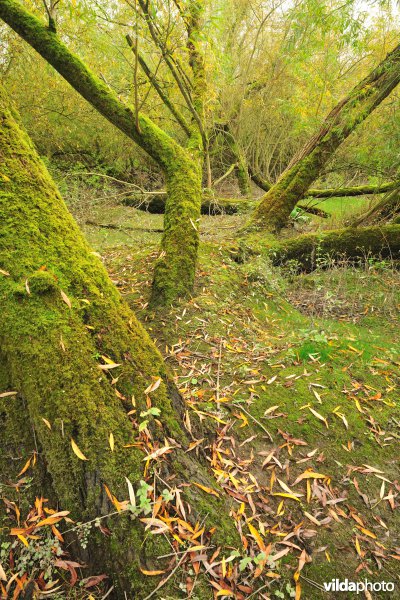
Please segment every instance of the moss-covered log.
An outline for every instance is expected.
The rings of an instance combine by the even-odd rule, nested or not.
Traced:
[[[322,198],[345,197],[353,197],[367,195],[381,194],[395,189],[399,186],[398,182],[392,181],[375,185],[365,184],[365,185],[335,188],[310,188],[306,193],[305,197]],[[271,184],[266,180],[249,168],[249,171],[251,178],[257,186],[267,192],[271,189]]]
[[[196,128],[192,127],[192,133],[188,149],[183,148],[146,116],[141,114],[137,115],[135,110],[121,101],[113,91],[102,80],[92,73],[82,61],[67,48],[54,31],[45,26],[19,3],[13,0],[0,0],[0,17],[9,25],[66,79],[74,89],[114,125],[139,145],[155,160],[165,173],[168,188],[175,205],[169,210],[163,242],[162,278],[157,272],[154,279],[156,288],[152,297],[169,302],[178,296],[186,295],[191,292],[193,286],[199,236],[198,229],[193,227],[191,223],[197,223],[200,213],[200,198],[198,178],[199,165],[202,161],[202,143],[201,136],[196,135]],[[177,273],[184,273],[184,278],[173,279]],[[165,291],[160,290],[161,284],[166,287]],[[187,185],[181,185],[187,179]]]
[[[255,206],[255,201],[243,199],[215,197],[204,193],[201,202],[201,214],[206,215],[219,215],[226,214],[230,215],[248,212]],[[152,214],[163,214],[165,210],[166,200],[167,194],[157,193],[153,195],[150,194],[145,196],[139,194],[130,196],[124,199],[123,203],[128,206],[131,206],[148,212]]]
[[[400,44],[390,54],[333,109],[319,130],[309,141],[286,169],[277,182],[263,197],[253,214],[247,227],[278,231],[285,226],[290,215],[297,202],[307,195],[307,191],[312,183],[318,178],[322,168],[340,145],[354,130],[390,93],[400,83]]]
[[[398,182],[393,181],[389,182],[385,182],[377,185],[363,185],[350,187],[318,189],[314,188],[309,189],[306,194],[307,197],[321,198],[344,197],[353,197],[367,195],[381,194],[395,189],[399,186]]]
[[[137,433],[127,414],[135,397],[138,419],[146,404],[144,389],[156,378],[161,378],[160,386],[151,394],[152,404],[160,409],[160,421],[149,423],[153,444],[164,444],[165,437],[172,438],[182,447],[174,449],[164,468],[178,474],[176,482],[193,480],[212,487],[213,483],[204,467],[190,454],[186,454],[187,439],[182,425],[183,403],[154,344],[111,282],[101,262],[88,246],[18,119],[16,112],[7,106],[4,92],[0,87],[0,305],[0,376],[1,392],[15,390],[19,395],[0,398],[0,436],[2,443],[0,458],[0,481],[13,481],[30,454],[39,450],[38,464],[31,472],[37,490],[71,513],[73,519],[82,521],[106,514],[113,509],[105,492],[104,483],[120,500],[128,497],[125,476],[136,486],[143,475],[143,453],[136,447],[124,447],[137,441]],[[154,568],[157,555],[165,553],[161,536],[145,536],[140,520],[119,515],[108,522],[111,536],[93,535],[83,557],[94,570],[110,574],[119,590],[115,597],[123,597],[123,590],[139,599],[149,584],[140,574],[139,567]],[[230,521],[218,499],[186,486],[192,507],[210,518],[229,539]],[[75,441],[88,460],[82,461],[72,452],[71,439]],[[108,440],[111,432],[115,437],[115,449],[111,452]],[[107,360],[118,366],[108,371]],[[43,419],[51,424],[50,430]]]
[[[246,213],[250,212],[256,204],[255,200],[221,198],[210,196],[203,194],[201,205],[201,214],[213,216],[220,215],[230,215]],[[163,193],[158,193],[142,195],[139,194],[130,196],[124,199],[123,204],[134,207],[138,209],[146,211],[152,214],[163,214],[165,211],[167,192]],[[328,213],[322,209],[301,204],[296,205],[304,212],[325,218],[329,217]]]
[[[387,225],[382,227],[376,226],[361,228],[348,228],[317,233],[311,233],[294,238],[272,247],[267,251],[274,265],[281,265],[292,261],[299,269],[308,272],[318,267],[329,267],[336,261],[344,259],[352,261],[364,260],[371,256],[386,259],[400,260],[400,225]]]

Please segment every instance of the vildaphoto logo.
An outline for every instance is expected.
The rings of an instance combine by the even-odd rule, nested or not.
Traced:
[[[326,592],[355,592],[358,594],[365,591],[382,592],[393,592],[395,588],[395,584],[392,582],[380,581],[382,582],[371,582],[366,579],[363,581],[351,581],[346,578],[345,580],[333,579],[328,582],[324,582],[323,585]]]

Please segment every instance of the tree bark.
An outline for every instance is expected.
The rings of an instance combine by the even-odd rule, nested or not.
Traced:
[[[400,225],[387,225],[382,227],[376,226],[357,228],[348,228],[304,235],[291,239],[281,244],[271,247],[268,253],[274,265],[281,265],[293,261],[294,265],[298,267],[299,271],[311,272],[318,267],[322,268],[331,266],[336,261],[344,259],[352,262],[364,260],[370,256],[386,259],[400,260]]]
[[[38,464],[31,472],[34,479],[33,500],[35,491],[52,499],[62,510],[70,510],[73,520],[85,521],[107,514],[114,509],[105,492],[104,483],[119,500],[128,499],[125,476],[136,486],[143,475],[143,452],[136,447],[124,447],[139,441],[139,435],[128,415],[135,397],[138,421],[141,411],[147,408],[144,390],[157,377],[162,381],[151,395],[152,405],[160,409],[159,421],[153,419],[148,426],[153,448],[165,444],[165,438],[174,439],[179,445],[163,464],[164,473],[177,472],[173,485],[194,480],[212,488],[214,484],[205,467],[185,451],[188,442],[182,420],[184,405],[157,349],[109,279],[103,265],[88,246],[21,124],[15,110],[8,107],[3,90],[0,86],[0,304],[0,391],[16,390],[19,396],[0,398],[0,481],[13,481],[30,454],[38,450]],[[154,583],[141,575],[139,567],[160,569],[157,555],[166,553],[162,536],[145,535],[141,522],[124,514],[108,519],[109,536],[91,532],[88,549],[81,554],[94,573],[105,572],[113,578],[117,590],[114,597],[134,596],[140,599]],[[234,541],[229,518],[222,501],[189,486],[184,492],[195,512],[200,505],[227,540]],[[80,460],[71,449],[72,438],[88,460]],[[118,365],[111,372],[98,367],[105,363],[103,356]],[[115,450],[111,451],[108,441],[111,432],[115,437]],[[0,540],[7,532],[0,527]],[[52,424],[50,430],[42,419]]]
[[[251,194],[250,180],[247,168],[246,162],[241,154],[238,155],[239,161],[236,167],[235,172],[240,192],[243,197],[247,197]]]
[[[6,22],[69,82],[73,88],[106,118],[141,147],[154,159],[164,172],[169,189],[172,190],[178,179],[177,172],[182,167],[184,177],[189,173],[197,173],[203,150],[199,141],[191,140],[188,148],[184,149],[147,117],[141,114],[137,115],[134,109],[120,101],[114,92],[87,68],[84,63],[67,48],[55,33],[45,26],[33,15],[15,0],[0,0],[0,18]],[[171,195],[175,202],[182,203],[181,207],[174,207],[167,212],[170,216],[163,240],[162,252],[164,250],[162,284],[166,286],[165,293],[160,293],[158,286],[152,297],[169,302],[179,296],[189,295],[192,290],[194,280],[192,276],[177,279],[173,278],[180,272],[179,263],[182,263],[182,271],[186,273],[190,262],[190,271],[195,272],[197,254],[193,251],[199,246],[199,229],[192,226],[192,222],[197,223],[200,215],[200,202],[199,187],[197,183],[194,187],[187,186],[183,195],[179,189]],[[156,272],[154,279],[157,286],[162,282]],[[181,218],[174,220],[174,216],[179,214]]]
[[[200,210],[202,198],[202,166],[200,162],[175,159],[169,168],[166,176],[167,190],[164,215],[164,230],[161,245],[161,253],[155,266],[150,305],[153,306],[170,304],[177,298],[185,296],[187,290],[193,290],[195,275],[195,269],[199,242]],[[190,223],[190,229],[184,225]]]
[[[400,44],[362,81],[331,112],[318,132],[314,135],[293,160],[274,186],[264,195],[251,218],[248,227],[278,231],[285,226],[291,212],[299,200],[307,195],[307,191],[313,181],[317,179],[323,167],[340,145],[354,130],[390,93],[398,84],[400,80]]]
[[[364,185],[349,187],[317,189],[309,189],[304,196],[308,197],[321,198],[344,197],[353,197],[367,195],[381,194],[396,189],[400,184],[394,180],[389,182],[385,182],[377,185]]]

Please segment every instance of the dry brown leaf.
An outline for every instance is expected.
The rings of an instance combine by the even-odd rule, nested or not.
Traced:
[[[60,294],[62,299],[68,307],[69,308],[71,309],[72,307],[71,301],[70,300],[66,294],[63,290],[60,290]]]

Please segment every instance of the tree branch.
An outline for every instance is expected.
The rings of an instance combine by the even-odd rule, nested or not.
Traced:
[[[183,115],[175,108],[168,96],[161,87],[154,73],[151,71],[142,55],[138,51],[137,46],[128,33],[126,39],[128,44],[138,61],[143,71],[151,84],[165,105],[170,111],[187,135],[190,136],[190,127]]]
[[[164,132],[149,118],[139,113],[138,117],[140,132],[135,125],[135,111],[128,105],[119,100],[116,94],[103,83],[100,78],[93,74],[83,62],[67,48],[57,35],[42,24],[42,22],[14,0],[0,0],[0,17],[27,42],[70,83],[73,88],[106,118],[140,146],[164,169],[169,169],[170,159],[178,154],[183,157],[184,149]]]

